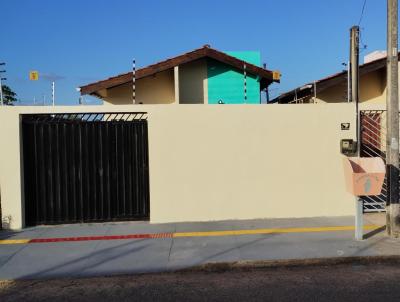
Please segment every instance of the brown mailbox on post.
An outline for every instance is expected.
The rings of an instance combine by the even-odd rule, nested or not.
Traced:
[[[356,196],[366,196],[379,195],[381,192],[385,176],[385,165],[383,160],[379,157],[355,157],[349,158],[345,157],[343,160],[347,191],[351,193]]]

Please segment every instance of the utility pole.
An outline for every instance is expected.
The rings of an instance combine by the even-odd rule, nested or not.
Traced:
[[[353,26],[350,30],[350,60],[349,64],[350,76],[350,86],[349,84],[350,91],[349,95],[351,103],[352,102],[358,103],[359,91],[359,34],[359,26]]]
[[[387,130],[386,153],[387,193],[386,222],[387,233],[393,238],[398,238],[400,235],[400,218],[399,195],[399,125],[398,68],[398,0],[387,0],[387,101]]]
[[[350,77],[348,85],[349,90],[348,94],[350,101],[355,103],[356,113],[356,128],[357,153],[359,157],[360,151],[360,135],[359,110],[358,106],[359,102],[359,26],[353,26],[350,30],[350,60],[348,66],[349,70],[348,73]],[[362,199],[357,196],[356,198],[355,233],[355,237],[358,241],[363,239],[363,203]]]
[[[356,133],[357,149],[359,150],[360,143],[359,126],[359,111],[358,107],[359,101],[359,26],[353,26],[350,30],[350,55],[349,70],[350,82],[348,86],[350,90],[348,94],[350,98],[349,102],[354,102],[356,109]]]

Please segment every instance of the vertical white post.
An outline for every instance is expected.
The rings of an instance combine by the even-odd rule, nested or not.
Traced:
[[[351,91],[350,86],[350,61],[348,61],[347,64],[347,102],[350,102],[350,89]]]
[[[174,86],[175,100],[175,104],[179,104],[180,100],[179,89],[179,66],[175,66],[174,69]]]
[[[355,218],[355,239],[361,241],[359,240],[363,240],[363,203],[362,199],[357,196],[355,198],[356,211]]]
[[[55,106],[55,83],[53,80],[52,85],[52,106]]]
[[[243,65],[244,79],[244,102],[246,105],[247,101],[247,77],[246,64]]]
[[[1,106],[3,106],[4,105],[3,100],[2,84],[1,77],[1,73],[0,76],[0,98]]]
[[[317,96],[316,85],[316,81],[314,81],[314,103],[317,103],[317,99],[316,101]]]
[[[132,95],[132,103],[135,104],[136,102],[136,64],[135,59],[133,59],[132,74],[133,74],[132,85],[132,90],[133,88]]]

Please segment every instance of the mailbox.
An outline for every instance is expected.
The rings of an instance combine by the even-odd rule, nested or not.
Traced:
[[[349,158],[345,157],[343,160],[346,183],[347,191],[351,193],[356,196],[368,196],[379,195],[381,192],[385,176],[385,165],[383,160],[379,157],[355,157]]]
[[[381,192],[385,176],[385,164],[381,157],[344,157],[343,160],[347,191],[354,195],[355,195],[356,206],[355,217],[355,236],[356,240],[363,240],[363,200],[358,196],[368,196],[379,195]]]

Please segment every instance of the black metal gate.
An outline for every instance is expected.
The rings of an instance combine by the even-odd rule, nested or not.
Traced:
[[[51,224],[103,221],[149,219],[149,187],[147,113],[73,113],[75,114],[33,115],[24,115],[22,119],[25,216],[26,225]]]
[[[361,122],[360,127],[360,153],[361,157],[380,157],[386,162],[386,110],[360,110],[360,117]],[[381,194],[377,196],[362,196],[364,212],[382,212],[386,210],[387,196],[387,181],[385,176],[385,178]]]

